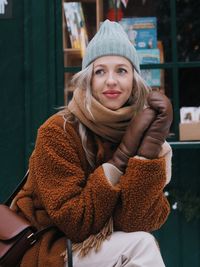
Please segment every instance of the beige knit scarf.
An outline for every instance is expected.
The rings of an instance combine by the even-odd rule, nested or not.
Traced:
[[[75,89],[73,97],[68,106],[69,110],[86,126],[96,134],[112,142],[117,143],[120,141],[125,131],[125,130],[135,113],[135,106],[133,105],[125,106],[115,111],[112,110],[105,107],[100,103],[93,97],[91,97],[91,108],[86,107],[86,94],[85,90],[79,89]]]
[[[85,102],[86,96],[86,92],[80,89],[76,89],[72,99],[67,108],[85,125],[91,130],[98,135],[110,141],[115,143],[120,141],[124,133],[127,126],[134,115],[135,114],[135,110],[134,106],[126,106],[119,109],[115,111],[113,111],[100,104],[93,96],[91,100],[91,105],[90,109],[86,108]],[[86,255],[93,249],[97,252],[100,249],[102,242],[110,237],[113,231],[113,221],[112,216],[98,234],[94,235],[90,235],[87,239],[80,243],[73,244],[72,247],[73,252],[77,252],[82,257]],[[67,254],[65,250],[60,256],[63,256],[65,261],[67,261]]]

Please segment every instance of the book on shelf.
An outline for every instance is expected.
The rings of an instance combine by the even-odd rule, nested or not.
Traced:
[[[129,39],[136,49],[139,57],[140,64],[158,64],[164,62],[164,58],[162,42],[157,40],[157,17],[130,17],[128,18],[123,18],[120,23],[129,37]],[[141,75],[148,85],[154,88],[164,89],[164,71],[159,69],[141,69]]]
[[[198,122],[199,124],[200,120],[200,107],[181,107],[180,110],[180,122],[183,123],[187,123]]]
[[[66,21],[66,25],[71,45],[72,48],[76,48],[81,50],[81,55],[83,56],[85,52],[86,47],[88,44],[88,36],[86,27],[85,22],[82,5],[80,2],[64,2],[64,12]]]
[[[148,49],[157,48],[157,18],[155,17],[130,17],[128,18],[123,18],[120,22],[120,23],[124,29],[128,36],[130,41],[132,42],[136,49]]]
[[[137,52],[139,59],[140,64],[159,64],[160,62],[160,50],[157,48],[153,49],[141,49],[137,50]],[[160,87],[161,85],[161,70],[159,69],[142,69],[141,71],[141,75],[148,85],[152,87]]]

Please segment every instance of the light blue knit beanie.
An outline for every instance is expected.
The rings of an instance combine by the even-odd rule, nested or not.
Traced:
[[[106,19],[102,24],[99,30],[92,39],[89,43],[86,49],[85,54],[83,58],[82,65],[82,69],[86,68],[86,67],[96,59],[102,56],[115,55],[124,57],[128,59],[132,64],[138,73],[140,73],[139,61],[136,50],[132,43],[129,40],[127,35],[120,24],[116,22],[112,22]]]

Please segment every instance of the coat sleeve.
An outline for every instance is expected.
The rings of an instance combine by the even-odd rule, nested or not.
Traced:
[[[101,166],[96,169],[87,177],[81,165],[79,140],[78,136],[72,126],[69,125],[65,133],[62,128],[57,125],[52,125],[51,123],[40,128],[38,134],[35,150],[30,161],[30,175],[34,180],[37,192],[44,208],[52,221],[74,242],[80,242],[87,238],[90,234],[95,234],[103,227],[111,215],[116,204],[119,194],[119,189],[111,185],[106,178],[103,170]]]
[[[151,160],[145,160],[134,158],[130,158],[128,166],[126,172],[120,179],[121,194],[120,199],[120,204],[115,211],[114,216],[114,222],[115,230],[119,230],[128,232],[137,231],[146,231],[150,232],[159,229],[166,220],[170,211],[169,204],[166,198],[163,193],[163,189],[165,185],[166,179],[165,163],[165,159],[163,158]]]

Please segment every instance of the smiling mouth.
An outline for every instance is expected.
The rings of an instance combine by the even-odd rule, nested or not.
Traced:
[[[121,93],[122,92],[116,91],[107,91],[103,93],[106,97],[111,98],[113,99],[118,97]]]

